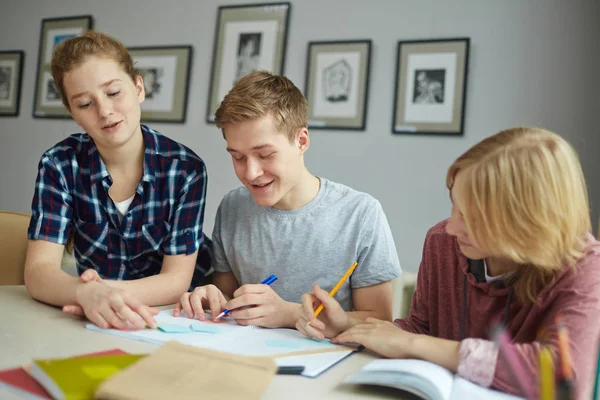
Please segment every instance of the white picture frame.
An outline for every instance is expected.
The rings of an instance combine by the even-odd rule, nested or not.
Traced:
[[[14,117],[19,115],[22,84],[22,80],[24,63],[24,51],[20,50],[11,50],[7,51],[0,51],[0,117]]]
[[[356,130],[365,130],[368,101],[371,49],[371,40],[362,40],[326,41],[317,41],[309,42],[307,60],[305,86],[305,93],[308,103],[308,124],[310,128],[325,129]]]
[[[144,122],[162,122],[185,123],[187,114],[187,105],[189,93],[189,84],[193,51],[192,46],[186,45],[179,46],[132,47],[127,48],[133,60],[135,72],[143,77],[145,92],[145,99],[141,106],[142,114],[140,119]]]
[[[59,93],[50,74],[50,65],[52,58],[53,52],[57,44],[69,38],[78,36],[93,28],[93,19],[91,15],[82,15],[78,16],[43,19],[41,23],[40,37],[33,110],[32,114],[34,118],[62,118],[67,119],[72,118],[61,100]]]
[[[281,3],[251,4],[246,5],[224,6],[219,7],[214,42],[206,121],[214,124],[215,113],[223,98],[241,77],[253,71],[264,70],[277,74],[282,74],[284,66],[290,10],[292,5],[288,2]]]
[[[392,132],[402,134],[451,135],[458,136],[463,135],[467,88],[468,62],[470,38],[453,38],[451,39],[435,39],[398,42]]]

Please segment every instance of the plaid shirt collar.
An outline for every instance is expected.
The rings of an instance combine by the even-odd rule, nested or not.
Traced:
[[[141,129],[145,145],[142,181],[154,184],[156,178],[154,173],[157,163],[156,159],[158,151],[158,144],[155,136],[146,125],[141,125]],[[110,180],[110,175],[91,136],[88,133],[89,141],[89,145],[88,154],[90,158],[90,180],[92,185],[99,181],[106,179],[108,177]]]

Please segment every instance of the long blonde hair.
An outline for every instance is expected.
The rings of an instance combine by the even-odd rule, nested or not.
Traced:
[[[566,265],[573,267],[585,251],[587,233],[591,231],[591,225],[587,189],[578,156],[572,147],[560,136],[544,129],[521,127],[502,131],[476,144],[459,157],[448,169],[446,185],[451,190],[457,173],[462,170],[465,182],[463,196],[465,200],[462,210],[467,229],[479,245],[487,254],[508,259],[522,266],[513,275],[515,294],[523,304],[529,301],[534,302],[539,290],[552,281],[556,271]]]

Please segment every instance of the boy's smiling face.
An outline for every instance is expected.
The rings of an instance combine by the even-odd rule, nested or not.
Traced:
[[[264,117],[239,123],[224,125],[223,130],[224,136],[227,143],[227,150],[231,155],[236,175],[243,184],[248,188],[258,205],[283,209],[290,209],[289,205],[293,204],[294,190],[300,181],[304,166],[303,155],[309,146],[308,131],[304,128],[299,129],[292,144],[286,134],[277,131],[272,115],[268,114]]]

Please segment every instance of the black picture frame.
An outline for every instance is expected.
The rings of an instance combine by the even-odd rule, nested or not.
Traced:
[[[22,86],[24,63],[25,54],[23,50],[6,50],[0,52],[0,117],[14,117],[19,116],[20,108]]]
[[[252,4],[221,6],[218,9],[213,48],[213,53],[206,116],[206,123],[214,123],[215,113],[223,98],[241,76],[254,70],[266,70],[275,74],[283,74],[287,45],[288,31],[291,8],[290,2]],[[272,43],[274,50],[270,59],[264,54],[271,54],[262,49],[267,47],[265,43]]]
[[[128,50],[133,60],[135,72],[143,77],[146,97],[141,106],[141,122],[150,122],[185,123],[187,115],[187,110],[193,54],[193,47],[189,45],[174,45],[170,46],[155,46],[129,47]]]
[[[33,110],[32,114],[34,118],[59,118],[68,119],[72,117],[62,103],[60,96],[50,72],[50,64],[54,47],[61,41],[71,37],[80,35],[93,28],[93,17],[89,15],[74,16],[42,19],[41,24],[38,57],[38,61],[36,69],[36,80],[34,96]]]
[[[462,136],[464,132],[465,110],[467,90],[470,38],[465,37],[403,41],[398,41],[397,48],[392,134],[422,134],[427,135]]]
[[[372,39],[356,39],[354,40],[322,41],[312,41],[308,43],[305,83],[305,93],[308,103],[308,127],[314,129],[349,130],[365,130],[368,105]]]

